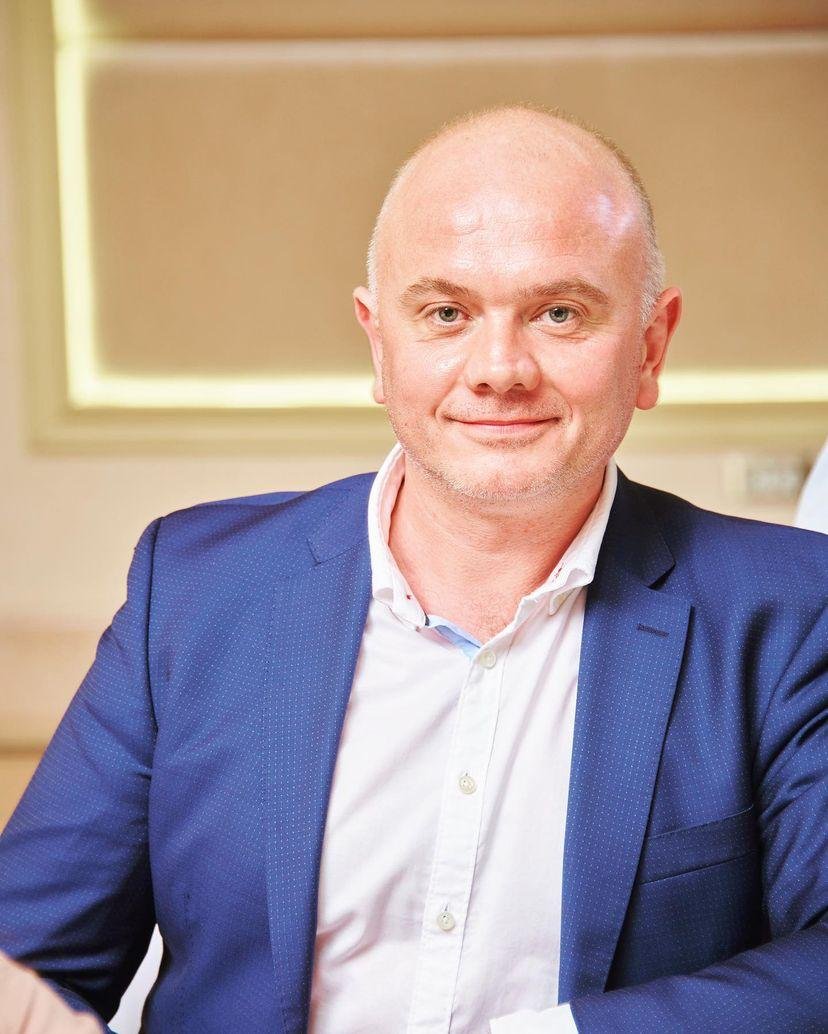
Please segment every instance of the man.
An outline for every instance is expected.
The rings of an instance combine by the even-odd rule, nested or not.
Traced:
[[[626,480],[611,461],[635,408],[654,406],[667,345],[679,319],[680,292],[665,289],[647,195],[629,163],[608,143],[565,119],[514,107],[474,116],[441,132],[405,165],[384,202],[370,251],[368,288],[355,291],[356,313],[370,340],[377,387],[400,443],[378,473],[306,492],[208,504],[155,521],[137,546],[127,596],[0,847],[2,943],[54,981],[69,1000],[110,1016],[157,919],[166,945],[160,977],[144,1016],[153,1031],[399,1032],[812,1031],[828,1029],[826,713],[826,547],[821,536],[714,515]]]

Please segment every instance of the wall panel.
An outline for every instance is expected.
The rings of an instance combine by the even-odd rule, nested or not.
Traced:
[[[110,0],[56,0],[62,31],[92,36],[217,37],[254,38],[296,36],[416,36],[573,34],[711,31],[826,27],[828,20],[825,4],[817,0],[639,0],[631,4],[614,0],[513,0],[507,4],[500,0],[406,0],[393,4],[378,0],[307,0],[296,4],[257,0]]]
[[[374,214],[394,167],[434,126],[467,110],[519,99],[563,106],[597,123],[634,155],[654,197],[671,277],[686,289],[688,305],[669,370],[819,365],[828,304],[821,282],[828,226],[821,157],[825,97],[828,93],[827,42],[670,39],[640,41],[511,41],[452,44],[136,44],[95,47],[85,65],[96,356],[105,374],[166,376],[180,374],[289,376],[321,369],[332,375],[368,373],[367,349],[351,315],[350,290],[363,279],[363,255]]]
[[[313,441],[374,442],[385,432],[369,400],[370,376],[366,349],[351,316],[350,290],[361,278],[365,244],[377,206],[396,165],[427,132],[468,109],[519,101],[562,106],[599,125],[634,155],[653,194],[671,276],[687,289],[687,313],[665,381],[665,404],[784,402],[812,406],[812,427],[824,417],[828,372],[821,364],[821,329],[828,315],[818,273],[825,256],[826,207],[815,204],[823,180],[821,118],[828,66],[828,33],[813,35],[739,35],[404,41],[65,43],[58,63],[69,408],[97,419],[83,427],[87,441],[110,440],[119,416],[145,410],[227,409],[243,418],[254,409],[295,411],[267,427],[266,441]],[[148,421],[120,428],[119,442],[171,433]],[[646,425],[661,441],[680,425],[674,417],[658,416]],[[720,435],[728,414],[721,408],[710,433]],[[225,436],[227,420],[212,426],[211,441]],[[243,438],[255,439],[261,428],[246,421]],[[781,317],[773,299],[786,298]]]

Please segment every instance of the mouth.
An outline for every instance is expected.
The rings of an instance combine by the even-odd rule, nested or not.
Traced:
[[[456,422],[476,436],[497,437],[505,438],[512,437],[530,437],[549,426],[558,422],[559,418],[525,418],[503,419],[490,418],[475,420],[456,420]]]

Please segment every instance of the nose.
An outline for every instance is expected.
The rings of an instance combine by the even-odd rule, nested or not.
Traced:
[[[478,327],[478,332],[469,343],[470,348],[464,371],[465,384],[474,391],[490,390],[498,394],[504,394],[516,388],[531,392],[540,384],[541,373],[535,357],[524,339],[525,329],[507,320],[493,320]]]

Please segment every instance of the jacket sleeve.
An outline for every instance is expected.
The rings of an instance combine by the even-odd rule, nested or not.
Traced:
[[[576,998],[570,1004],[580,1034],[656,1031],[755,1034],[763,1030],[781,1034],[817,1034],[828,1031],[828,655],[828,611],[823,610],[788,661],[770,699],[757,735],[753,774],[760,835],[765,918],[770,937],[767,943],[694,973],[660,978],[637,986]]]
[[[73,1007],[91,1010],[105,1018],[112,1015],[147,946],[155,920],[148,852],[147,811],[156,725],[150,691],[147,642],[153,554],[159,521],[145,531],[136,548],[129,575],[127,599],[100,640],[95,661],[71,703],[0,840],[0,948],[42,974]]]

